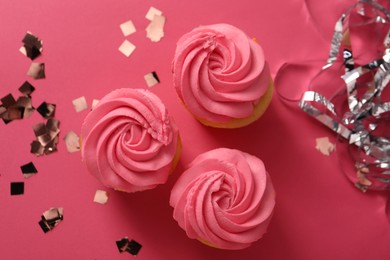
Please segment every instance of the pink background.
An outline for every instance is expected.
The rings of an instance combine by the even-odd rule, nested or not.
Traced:
[[[283,63],[302,61],[309,59],[326,59],[335,22],[346,7],[355,1],[313,1],[291,0],[255,1],[251,0],[229,1],[204,0],[190,1],[101,0],[97,1],[19,0],[12,1],[0,0],[0,98],[11,92],[17,97],[19,86],[27,79],[37,88],[32,95],[35,108],[44,101],[57,105],[56,118],[61,121],[61,139],[56,153],[40,157],[30,154],[30,143],[35,138],[31,126],[44,120],[36,111],[31,118],[0,125],[0,150],[0,259],[128,259],[132,255],[119,253],[115,241],[127,236],[144,245],[137,258],[146,259],[390,259],[390,228],[386,209],[387,193],[361,193],[346,179],[339,167],[336,154],[326,157],[315,150],[315,138],[326,136],[335,141],[333,133],[313,121],[295,106],[285,105],[276,94],[271,105],[263,117],[251,126],[236,130],[220,130],[207,128],[197,123],[181,105],[172,86],[171,63],[177,38],[198,25],[223,22],[232,24],[242,29],[262,45],[274,76]],[[167,183],[154,190],[133,194],[110,191],[108,205],[102,205],[92,202],[96,189],[105,189],[87,171],[80,159],[80,152],[69,154],[62,139],[71,129],[79,134],[81,124],[88,111],[76,113],[72,105],[72,100],[84,95],[89,104],[114,89],[122,87],[147,88],[143,76],[155,70],[162,83],[151,88],[164,102],[180,128],[183,145],[183,153],[178,167]],[[262,158],[272,178],[277,194],[277,206],[267,234],[250,248],[239,251],[224,251],[211,248],[188,238],[173,219],[169,199],[170,190],[185,166],[198,154],[217,147],[237,148]],[[33,80],[25,75],[31,61],[18,51],[26,31],[31,31],[44,40],[43,55],[35,60],[46,64],[46,80]],[[167,18],[164,38],[157,44],[146,38],[145,28],[149,22],[144,17],[150,5],[160,9]],[[50,207],[64,207],[64,220],[52,231],[44,235],[38,224],[41,214]],[[24,181],[19,167],[32,160],[40,173]],[[128,59],[117,49],[125,38],[138,47]],[[123,35],[118,25],[130,19],[135,23],[138,32],[127,37]],[[10,196],[9,182],[25,181],[25,194],[20,196]]]

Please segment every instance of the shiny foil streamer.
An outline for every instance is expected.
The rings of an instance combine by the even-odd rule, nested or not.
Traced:
[[[327,62],[323,68],[323,72],[333,66],[338,59],[342,56],[345,74],[341,76],[345,86],[345,90],[334,93],[333,97],[340,97],[340,92],[347,102],[347,109],[341,107],[343,103],[335,105],[332,100],[314,91],[306,91],[299,103],[301,109],[331,129],[349,142],[348,150],[355,163],[356,176],[354,178],[356,187],[364,191],[371,189],[381,190],[390,189],[390,138],[388,125],[390,121],[390,102],[383,101],[383,94],[388,86],[390,79],[390,28],[383,40],[383,55],[361,66],[356,66],[352,50],[350,31],[345,24],[352,12],[356,11],[362,17],[375,12],[377,16],[371,19],[371,23],[382,24],[390,24],[390,12],[376,2],[368,0],[361,0],[346,11],[336,23],[335,30],[332,40],[330,52]]]

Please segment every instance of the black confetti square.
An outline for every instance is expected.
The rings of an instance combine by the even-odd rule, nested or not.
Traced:
[[[19,90],[22,94],[26,96],[30,96],[35,89],[28,81],[25,81],[19,89]]]
[[[137,255],[142,247],[143,246],[136,241],[134,240],[129,241],[127,237],[125,237],[120,240],[116,241],[117,246],[120,253],[122,253],[126,251],[131,254],[135,256]]]
[[[10,186],[11,190],[11,195],[20,195],[24,194],[24,182],[12,182]]]

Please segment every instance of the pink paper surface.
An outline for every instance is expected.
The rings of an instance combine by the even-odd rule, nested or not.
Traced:
[[[322,259],[390,259],[390,226],[386,212],[387,193],[363,193],[354,187],[343,174],[338,164],[336,152],[325,157],[315,149],[315,138],[327,136],[335,143],[334,133],[314,121],[295,106],[283,103],[276,94],[268,110],[260,120],[245,128],[233,130],[212,129],[199,124],[181,105],[172,84],[171,63],[178,38],[196,26],[222,22],[231,24],[242,29],[262,45],[273,76],[284,63],[326,59],[335,23],[339,16],[353,1],[312,1],[293,0],[255,1],[251,0],[231,1],[180,1],[102,0],[96,1],[0,0],[0,98],[10,93],[19,96],[17,89],[28,79],[37,90],[32,94],[33,105],[37,107],[44,101],[57,105],[56,118],[60,120],[60,140],[57,152],[38,158],[30,152],[30,143],[35,139],[32,126],[44,121],[36,111],[31,118],[0,125],[0,259],[128,259],[131,255],[118,253],[115,241],[127,236],[143,245],[137,259],[295,259],[303,260]],[[105,188],[89,174],[78,153],[68,153],[63,138],[71,129],[79,135],[82,121],[89,111],[75,112],[71,101],[83,95],[89,104],[114,89],[123,87],[148,88],[143,76],[155,70],[161,82],[149,89],[163,100],[180,129],[183,146],[182,156],[178,167],[167,183],[153,190],[132,194],[110,191],[109,203],[102,205],[93,202],[95,190]],[[257,156],[263,160],[272,178],[277,195],[275,214],[266,235],[247,249],[239,251],[224,251],[208,247],[194,240],[190,240],[173,219],[169,200],[170,190],[185,166],[199,154],[218,147],[236,148]],[[34,80],[25,75],[32,61],[18,51],[27,30],[43,39],[43,54],[33,62],[45,62],[46,79]],[[164,37],[156,44],[146,38],[145,28],[150,22],[144,17],[151,5],[161,10],[166,18]],[[64,220],[54,230],[44,235],[38,224],[42,213],[52,207],[64,207]],[[28,179],[24,179],[19,167],[31,161],[35,164],[38,174]],[[137,47],[129,59],[117,50],[125,38]],[[10,196],[10,182],[25,181],[25,195]],[[123,36],[119,24],[131,19],[138,31],[127,37]]]

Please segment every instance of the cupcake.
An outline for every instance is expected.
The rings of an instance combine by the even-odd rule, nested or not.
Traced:
[[[181,37],[178,41],[172,66],[175,89],[182,102],[198,121],[208,126],[220,128],[236,128],[245,126],[257,120],[265,111],[271,101],[273,92],[273,83],[268,65],[265,60],[263,51],[260,45],[249,37],[241,30],[231,25],[225,24],[215,24],[206,26],[200,26]]]
[[[189,238],[196,239],[210,246],[222,249],[238,250],[248,247],[254,242],[261,238],[266,231],[274,210],[275,200],[275,192],[270,178],[262,162],[259,158],[237,150],[222,148],[199,154],[177,181],[172,190],[169,204],[174,208],[173,216],[181,228],[185,230]]]
[[[165,183],[169,175],[174,169],[180,155],[180,143],[178,129],[168,114],[164,105],[158,97],[148,90],[125,88],[116,90],[103,97],[94,109],[86,117],[81,128],[82,144],[81,155],[90,173],[106,186],[118,190],[128,192],[135,192],[154,188],[159,184]]]

